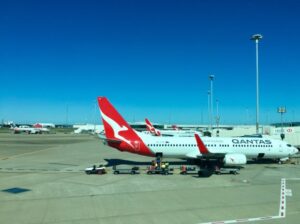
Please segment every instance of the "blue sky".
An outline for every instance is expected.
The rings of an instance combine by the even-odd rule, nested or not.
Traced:
[[[300,120],[299,90],[300,52],[300,1],[235,0],[167,1],[161,0],[129,1],[125,0],[115,1],[12,1],[0,1],[0,75],[1,79],[0,98],[0,119],[21,122],[44,122],[69,123],[100,122],[98,108],[95,111],[95,101],[97,96],[106,96],[128,121],[142,121],[146,116],[154,122],[173,123],[208,123],[208,99],[207,92],[209,88],[208,74],[215,74],[214,99],[218,99],[221,124],[255,123],[256,94],[255,83],[255,43],[249,40],[252,34],[260,33],[264,36],[259,46],[260,84],[260,123],[279,122],[280,118],[276,111],[277,106],[286,106],[288,112],[284,116],[286,121]]]

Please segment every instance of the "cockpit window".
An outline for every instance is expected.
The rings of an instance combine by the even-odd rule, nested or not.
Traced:
[[[291,144],[287,144],[288,147],[291,147]]]

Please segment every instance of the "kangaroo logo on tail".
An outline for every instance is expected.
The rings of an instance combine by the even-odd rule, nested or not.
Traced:
[[[122,151],[126,151],[140,154],[149,156],[153,156],[153,154],[140,137],[130,126],[123,118],[108,100],[104,97],[98,97],[98,102],[101,115],[105,131],[106,139],[105,139],[108,143],[108,145]]]
[[[128,128],[125,126],[121,126],[109,117],[105,115],[102,111],[100,111],[101,113],[102,119],[112,128],[114,133],[113,132],[113,137],[117,139],[122,140],[131,146],[134,147],[129,140],[128,140],[122,136],[121,137],[120,132],[124,131],[128,131]]]

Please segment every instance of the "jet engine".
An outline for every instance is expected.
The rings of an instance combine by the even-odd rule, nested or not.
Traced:
[[[224,165],[230,165],[228,166],[235,165],[243,165],[247,163],[247,159],[245,155],[243,154],[226,154],[223,161],[224,163]]]

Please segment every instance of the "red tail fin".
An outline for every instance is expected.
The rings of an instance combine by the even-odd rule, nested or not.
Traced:
[[[100,110],[105,131],[106,137],[110,139],[118,139],[126,142],[129,140],[134,140],[134,139],[136,135],[133,130],[129,125],[106,98],[104,97],[98,97],[98,102]]]
[[[157,130],[156,130],[150,121],[146,118],[145,120],[146,124],[147,130],[154,135],[159,136],[161,136],[161,133]]]
[[[123,150],[135,153],[146,155],[153,155],[150,151],[139,136],[137,134],[123,118],[117,111],[109,101],[104,97],[98,97],[98,102],[101,114],[105,132],[106,138],[113,144],[108,144],[111,146]]]

